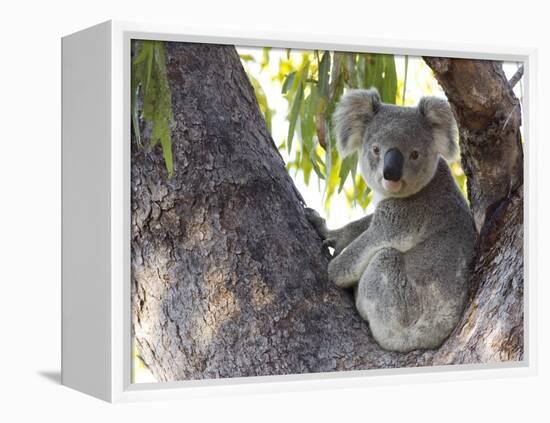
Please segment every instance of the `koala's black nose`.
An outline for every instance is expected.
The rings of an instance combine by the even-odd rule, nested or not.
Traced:
[[[404,158],[401,152],[396,148],[391,148],[385,153],[384,160],[383,175],[384,179],[391,181],[399,181],[402,176]]]

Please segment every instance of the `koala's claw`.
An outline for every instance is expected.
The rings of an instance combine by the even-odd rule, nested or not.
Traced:
[[[321,237],[321,238],[325,239],[327,235],[326,222],[314,209],[305,207],[305,211],[306,217],[310,223],[314,226],[316,230]]]
[[[341,251],[338,248],[338,242],[336,239],[332,238],[328,238],[324,240],[322,244],[324,248],[326,248],[330,247],[334,250],[331,256],[333,258],[340,254]]]
[[[336,240],[327,238],[328,239],[324,239],[322,243],[323,247],[330,247],[334,248],[336,244]]]
[[[316,210],[309,208],[305,208],[306,216],[309,222],[313,225],[316,230],[318,234],[323,240],[322,245],[325,249],[326,248],[330,247],[334,249],[334,254],[331,256],[334,257],[340,253],[340,249],[336,247],[338,247],[338,239],[334,237],[334,231],[329,231],[327,228],[325,219],[320,216]]]
[[[320,216],[316,210],[308,207],[306,207],[305,210],[306,217],[307,217],[309,221],[313,223],[316,222],[320,221],[324,221],[324,219]]]

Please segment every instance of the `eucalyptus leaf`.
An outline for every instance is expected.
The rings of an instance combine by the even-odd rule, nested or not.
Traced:
[[[172,110],[171,93],[166,72],[166,64],[164,43],[159,41],[142,40],[144,41],[136,41],[136,52],[135,57],[132,61],[131,80],[132,97],[131,102],[132,126],[137,145],[142,147],[140,128],[140,119],[143,119],[144,123],[151,128],[150,145],[152,149],[160,142],[168,176],[172,176],[174,170],[173,165],[171,135],[170,125],[175,121]]]
[[[282,88],[282,94],[286,94],[292,86],[293,84],[296,73],[296,71],[295,71],[288,74],[285,79]]]
[[[289,115],[289,126],[287,138],[287,147],[289,152],[291,151],[292,145],[295,129],[303,99],[304,93],[302,82],[300,81],[297,88]]]

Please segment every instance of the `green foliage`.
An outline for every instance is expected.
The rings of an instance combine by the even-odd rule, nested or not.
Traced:
[[[275,110],[271,109],[269,106],[267,97],[259,81],[249,69],[249,64],[257,61],[251,54],[240,54],[240,57],[248,77],[254,90],[257,102],[264,117],[269,131],[272,132],[272,120]],[[269,62],[269,48],[263,48],[263,53],[261,62],[259,64],[262,70],[268,66]]]
[[[282,93],[289,103],[287,139],[283,146],[293,158],[287,165],[288,169],[302,170],[305,184],[309,185],[311,170],[324,182],[325,209],[329,207],[333,194],[344,190],[350,205],[357,204],[366,209],[370,200],[370,190],[357,174],[357,154],[341,160],[335,147],[335,140],[331,130],[331,119],[335,106],[346,89],[377,87],[384,102],[395,104],[397,95],[397,77],[394,57],[390,55],[338,52],[314,51],[312,52],[300,52],[300,61],[297,65],[288,51],[286,60],[281,60],[279,64],[279,74],[275,78],[282,83]],[[351,179],[351,187],[346,188],[347,179]],[[298,144],[294,149],[293,140],[298,139]]]
[[[150,144],[152,148],[160,142],[167,171],[169,176],[174,175],[170,126],[174,121],[171,99],[171,93],[167,77],[166,70],[164,43],[160,41],[141,40],[135,43],[136,49],[131,71],[131,103],[132,125],[135,138],[139,146],[143,148],[140,120],[143,120],[145,124],[151,128],[150,139]]]

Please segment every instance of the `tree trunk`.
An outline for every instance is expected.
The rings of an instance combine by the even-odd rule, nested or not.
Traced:
[[[479,285],[461,324],[439,351],[416,351],[404,354],[382,350],[371,337],[368,327],[356,311],[351,292],[337,288],[327,280],[328,255],[316,233],[305,218],[303,203],[268,132],[250,84],[234,47],[189,43],[166,43],[167,69],[176,121],[172,133],[175,173],[168,179],[160,149],[142,149],[132,144],[132,308],[134,336],[141,357],[159,381],[300,373],[522,359],[522,317],[522,195],[519,189],[503,204],[482,237],[481,254],[474,276]]]
[[[524,333],[523,304],[523,274],[524,270],[523,241],[523,152],[520,129],[521,123],[521,106],[503,72],[501,63],[496,61],[456,59],[425,57],[425,61],[432,69],[436,78],[448,97],[459,127],[462,165],[467,177],[468,195],[477,227],[480,232],[480,253],[472,277],[472,285],[475,295],[455,332],[436,354],[434,359],[439,362],[451,361],[467,363],[523,360],[523,337]]]

